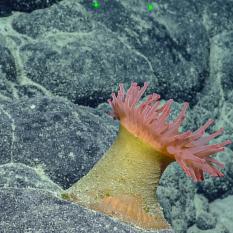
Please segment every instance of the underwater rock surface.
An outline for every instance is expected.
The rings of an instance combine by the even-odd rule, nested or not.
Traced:
[[[108,114],[109,108],[105,103],[120,82],[129,87],[131,80],[141,84],[147,80],[150,84],[147,94],[154,92],[160,94],[162,99],[174,98],[175,102],[173,108],[175,117],[183,101],[189,101],[191,107],[188,111],[186,123],[181,128],[195,130],[210,118],[214,118],[216,124],[210,132],[224,126],[225,134],[215,141],[222,141],[226,138],[232,139],[233,125],[233,2],[229,0],[209,0],[203,1],[181,0],[177,1],[167,0],[154,2],[154,11],[149,13],[146,9],[146,1],[137,0],[127,1],[109,0],[96,12],[88,0],[12,1],[0,1],[0,188],[0,231],[4,233],[23,232],[121,232],[146,232],[112,218],[63,200],[59,197],[59,193],[73,184],[89,171],[111,145],[117,133],[118,125]],[[168,167],[161,179],[157,195],[166,217],[176,233],[232,233],[233,210],[228,207],[232,204],[233,188],[233,144],[216,157],[226,165],[223,171],[225,176],[221,178],[206,177],[205,182],[195,184],[184,174],[178,165],[174,163]]]

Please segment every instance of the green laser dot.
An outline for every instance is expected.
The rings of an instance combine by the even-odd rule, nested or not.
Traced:
[[[153,4],[149,3],[148,5],[147,3],[147,8],[150,13],[154,8]]]
[[[98,1],[93,1],[92,3],[92,7],[96,9],[100,8],[100,2]]]

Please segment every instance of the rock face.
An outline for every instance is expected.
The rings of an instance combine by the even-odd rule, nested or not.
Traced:
[[[233,1],[209,0],[204,1],[182,0],[176,1],[166,0],[153,2],[153,10],[149,13],[147,3],[140,0],[125,1],[107,0],[99,0],[100,5],[94,6],[92,0],[29,0],[0,0],[0,188],[0,228],[3,233],[23,232],[146,232],[101,214],[60,199],[59,193],[70,186],[89,171],[113,142],[117,133],[118,123],[112,120],[108,114],[109,108],[105,103],[120,82],[129,86],[132,80],[142,85],[145,80],[150,83],[147,94],[154,92],[159,93],[163,99],[173,98],[176,102],[173,107],[175,116],[183,101],[188,101],[191,105],[184,128],[194,130],[211,118],[215,119],[216,128],[225,127],[225,134],[219,139],[223,142],[223,137],[232,139],[233,95]],[[229,204],[233,194],[233,145],[229,145],[226,150],[217,156],[225,165],[223,178],[206,177],[206,181],[195,184],[185,176],[177,164],[172,164],[165,172],[161,180],[157,195],[165,215],[175,232],[182,233],[231,232],[233,214],[230,209],[227,216],[221,213]]]
[[[2,8],[2,12],[6,12],[11,13],[11,10],[18,11],[27,12],[31,12],[34,10],[39,9],[46,8],[57,2],[59,2],[59,0],[1,0],[0,4],[0,8]],[[1,16],[5,16],[7,15],[1,14]]]

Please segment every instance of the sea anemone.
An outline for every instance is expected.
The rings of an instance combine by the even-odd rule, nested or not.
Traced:
[[[120,84],[118,94],[112,93],[112,99],[108,100],[112,108],[112,116],[120,121],[120,129],[117,138],[111,147],[106,153],[88,173],[64,193],[67,199],[81,204],[87,207],[115,217],[145,229],[166,229],[171,227],[164,218],[160,207],[156,199],[155,194],[162,173],[167,166],[173,161],[177,161],[186,174],[191,177],[194,181],[203,181],[205,172],[213,176],[223,176],[223,173],[217,169],[216,165],[222,168],[225,166],[210,156],[210,155],[224,150],[224,146],[231,143],[230,139],[216,144],[208,145],[209,141],[224,132],[222,128],[207,136],[204,136],[205,131],[213,122],[213,120],[209,120],[195,132],[187,131],[183,133],[179,132],[179,128],[184,119],[189,103],[185,102],[179,114],[175,120],[168,122],[168,118],[171,110],[172,99],[168,100],[164,105],[160,106],[160,96],[156,94],[149,95],[146,101],[137,106],[138,102],[149,85],[145,82],[142,88],[133,82],[126,93],[122,84]]]
[[[223,168],[225,166],[209,156],[213,154],[224,150],[224,146],[231,143],[231,141],[227,140],[221,143],[210,145],[208,145],[209,141],[222,133],[224,129],[222,128],[208,136],[203,136],[206,129],[214,122],[211,118],[201,127],[196,132],[187,131],[181,134],[178,130],[185,117],[185,114],[189,104],[185,102],[178,117],[173,121],[168,123],[167,119],[170,113],[170,107],[173,101],[172,99],[168,100],[162,107],[159,107],[160,103],[159,101],[160,97],[158,94],[149,95],[147,100],[138,107],[135,106],[144,93],[148,85],[146,82],[142,89],[136,83],[132,83],[126,94],[122,84],[118,85],[120,86],[117,97],[114,92],[112,95],[112,100],[109,100],[109,103],[112,107],[113,111],[112,115],[116,118],[120,120],[121,125],[125,127],[128,131],[145,142],[150,144],[157,151],[176,160],[187,175],[193,178],[194,181],[201,181],[204,179],[203,174],[204,172],[208,173],[212,176],[223,176],[223,174],[212,165],[215,164]]]

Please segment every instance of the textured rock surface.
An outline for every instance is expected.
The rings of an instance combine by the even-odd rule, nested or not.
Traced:
[[[87,209],[82,208],[79,206],[59,199],[47,192],[42,190],[18,189],[11,189],[3,188],[0,192],[0,205],[1,209],[0,218],[1,220],[0,225],[2,233],[8,233],[15,232],[19,233],[28,232],[57,232],[66,233],[68,232],[73,233],[80,232],[84,233],[95,232],[103,233],[107,232],[126,233],[141,233],[146,232],[139,229],[136,229],[128,225],[119,222],[100,213],[91,211]],[[170,231],[161,231],[161,233],[170,233]]]
[[[96,162],[112,143],[117,132],[118,125],[106,113],[110,108],[105,104],[111,92],[116,90],[118,83],[123,82],[127,88],[132,80],[141,84],[145,81],[151,83],[147,93],[156,92],[164,99],[172,98],[176,101],[173,106],[175,116],[183,101],[190,101],[191,108],[188,113],[186,123],[182,128],[194,130],[211,118],[216,119],[216,124],[209,132],[224,126],[225,134],[215,141],[227,138],[232,139],[233,127],[233,7],[233,0],[181,0],[177,1],[167,0],[153,2],[154,11],[149,14],[146,10],[146,1],[139,0],[123,1],[111,0],[103,2],[102,7],[96,11],[89,0],[51,0],[9,1],[1,0],[0,5],[0,186],[0,228],[3,233],[26,232],[145,232],[111,218],[70,203],[60,200],[58,194],[88,172]],[[216,156],[225,164],[224,177],[219,179],[209,177],[202,183],[195,184],[186,177],[178,165],[174,163],[166,170],[161,180],[157,195],[167,219],[172,225],[175,233],[231,233],[233,213],[231,208],[233,189],[233,145],[229,145],[225,152]]]
[[[47,174],[49,174],[52,180],[64,188],[69,186],[89,171],[111,144],[113,142],[117,129],[113,127],[111,118],[107,116],[101,118],[96,114],[97,110],[82,106],[76,106],[59,98],[37,97],[39,98],[23,99],[18,101],[2,103],[0,107],[1,142],[1,152],[4,156],[0,156],[0,163],[18,162],[23,163],[29,166],[35,166],[39,165],[43,166]],[[6,145],[3,141],[7,141]]]
[[[60,0],[1,0],[0,3],[0,16],[6,16],[10,14],[11,12],[11,10],[18,11],[26,12],[30,12],[37,9],[45,8],[50,6],[54,3],[58,2]],[[1,10],[2,8],[2,12]]]

